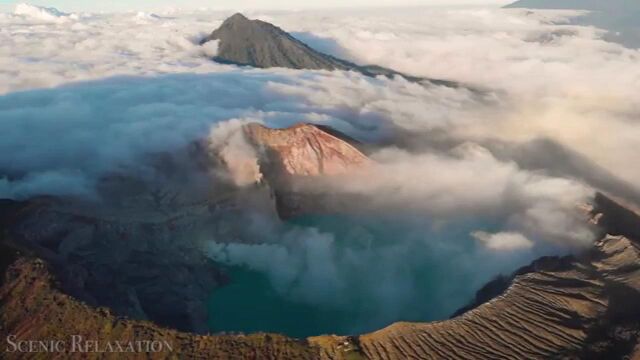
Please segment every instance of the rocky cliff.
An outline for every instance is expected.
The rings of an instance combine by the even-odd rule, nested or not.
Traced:
[[[0,200],[0,339],[15,334],[16,340],[67,339],[74,335],[102,341],[166,341],[174,350],[148,354],[127,354],[126,358],[191,359],[204,358],[257,359],[538,359],[560,358],[575,359],[595,358],[612,359],[638,355],[640,320],[640,219],[637,211],[604,194],[597,195],[590,209],[592,221],[600,227],[602,236],[591,249],[575,256],[542,258],[482,288],[475,300],[449,320],[430,323],[397,323],[373,333],[351,336],[321,336],[297,340],[275,334],[235,334],[195,335],[206,332],[203,302],[210,290],[225,283],[225,274],[204,256],[196,240],[201,233],[242,242],[243,221],[230,200],[170,205],[159,214],[139,206],[99,210],[74,204],[70,199],[36,198],[26,201]],[[370,160],[357,149],[357,142],[331,129],[302,124],[286,129],[269,129],[253,123],[240,130],[258,152],[267,183],[275,189],[278,204],[285,217],[318,206],[319,199],[295,191],[295,182],[337,175],[369,164]],[[55,354],[60,358],[122,359],[121,353],[85,353],[81,354]],[[150,198],[152,209],[167,196],[156,195]],[[27,354],[12,353],[9,358],[32,358]],[[237,198],[236,204],[245,203],[246,194]],[[235,222],[223,221],[231,216]]]
[[[18,256],[16,260],[3,275],[4,284],[0,291],[1,308],[0,315],[0,336],[3,340],[3,359],[160,359],[312,359],[317,357],[317,351],[305,341],[291,339],[275,334],[200,336],[168,329],[146,321],[134,321],[113,315],[109,309],[91,307],[61,292],[50,265],[40,259]],[[9,335],[16,335],[14,342],[31,340],[50,339],[64,341],[67,348],[62,352],[42,352],[38,354],[23,352],[5,352],[12,348],[6,340]],[[105,348],[110,344],[128,344],[138,342],[159,342],[163,344],[159,352],[99,352],[94,349]],[[72,336],[82,336],[82,345],[74,348]],[[98,341],[97,346],[85,342]]]
[[[322,128],[312,124],[298,124],[289,128],[281,129],[273,129],[257,124],[248,124],[243,129],[249,141],[257,147],[262,156],[262,168],[267,168],[272,172],[272,176],[279,178],[283,181],[291,177],[328,176],[343,174],[365,165],[370,162],[366,156],[347,141],[356,142],[345,135],[326,127]]]
[[[281,218],[285,219],[308,213],[339,212],[341,205],[321,192],[311,193],[305,190],[311,187],[324,177],[337,176],[368,166],[371,161],[357,147],[359,142],[329,127],[309,124],[300,124],[284,129],[271,129],[258,124],[248,124],[243,129],[246,138],[256,149],[259,157],[260,169],[266,181],[274,193],[277,211]]]
[[[180,240],[180,237],[195,233],[204,228],[203,219],[209,215],[204,208],[200,214],[193,213],[188,216],[171,216],[155,218],[147,214],[144,219],[136,220],[131,213],[129,218],[91,215],[76,208],[70,208],[60,200],[44,198],[22,202],[2,201],[2,209],[10,215],[3,218],[2,232],[18,248],[27,249],[34,256],[46,261],[54,271],[63,291],[90,305],[108,307],[118,314],[137,319],[151,319],[163,325],[185,330],[203,332],[207,330],[206,320],[207,313],[204,301],[212,289],[225,283],[225,277],[211,261],[203,255],[197,243]],[[136,212],[136,216],[143,216],[142,212]]]
[[[637,354],[638,338],[640,331],[640,311],[636,306],[640,300],[640,243],[631,237],[640,225],[640,217],[607,198],[599,201],[594,209],[594,219],[604,219],[618,212],[624,212],[630,217],[622,224],[609,228],[607,222],[601,223],[606,234],[587,252],[579,256],[562,258],[547,258],[532,264],[513,278],[506,291],[454,319],[432,323],[398,323],[373,333],[353,337],[321,336],[300,341],[273,334],[199,336],[166,329],[145,321],[134,321],[112,315],[109,310],[89,306],[64,293],[50,265],[28,250],[22,250],[5,230],[2,240],[4,273],[0,296],[0,335],[3,339],[10,334],[18,334],[20,339],[63,338],[74,334],[103,341],[157,340],[170,342],[174,351],[153,353],[150,358],[308,359],[443,359],[477,359],[620,358]],[[83,358],[122,358],[122,354],[90,353]],[[148,358],[146,354],[130,354],[129,358]],[[29,211],[29,207],[20,206],[18,212]],[[11,358],[30,358],[17,354]],[[64,353],[58,358],[69,358]]]

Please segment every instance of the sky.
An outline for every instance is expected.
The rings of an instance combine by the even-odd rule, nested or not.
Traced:
[[[35,5],[53,7],[67,11],[99,11],[162,10],[168,8],[175,8],[190,9],[203,7],[217,10],[266,9],[290,10],[312,8],[374,7],[389,6],[397,7],[416,6],[493,5],[497,6],[509,4],[511,0],[358,0],[344,1],[340,0],[306,1],[302,2],[294,0],[188,0],[181,1],[171,0],[113,0],[100,2],[79,0],[48,0],[40,1],[0,0],[0,11],[10,11],[16,4],[24,2]]]

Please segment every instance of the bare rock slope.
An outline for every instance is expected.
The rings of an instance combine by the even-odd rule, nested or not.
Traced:
[[[280,178],[285,178],[299,176],[308,176],[337,175],[346,173],[369,163],[369,159],[365,155],[352,145],[345,141],[347,135],[342,135],[335,131],[329,132],[327,127],[323,128],[309,124],[300,124],[284,129],[273,129],[257,124],[250,124],[244,127],[245,133],[252,143],[263,152],[265,161],[269,163],[264,167],[270,167],[277,171]]]
[[[337,201],[321,191],[311,193],[306,189],[313,188],[318,191],[318,181],[325,177],[338,176],[366,167],[372,162],[357,147],[357,141],[329,127],[309,124],[300,124],[284,129],[271,129],[258,124],[248,124],[243,128],[246,138],[256,149],[259,155],[260,168],[264,177],[274,192],[276,209],[280,217],[285,219],[309,213],[339,212],[342,206],[339,202],[350,201],[350,198]]]
[[[0,290],[0,334],[4,339],[9,334],[19,334],[20,339],[56,338],[80,334],[88,338],[124,341],[138,339],[167,341],[173,344],[174,352],[152,354],[150,358],[220,358],[241,359],[245,358],[276,359],[408,359],[481,359],[618,358],[632,354],[638,343],[640,315],[637,305],[640,300],[640,247],[637,241],[628,237],[635,229],[622,229],[606,235],[581,257],[549,258],[534,263],[523,273],[516,276],[506,291],[488,302],[451,320],[429,323],[398,323],[373,333],[352,337],[322,336],[301,340],[273,334],[199,336],[162,328],[149,322],[129,320],[112,315],[109,310],[88,306],[63,293],[48,264],[16,246],[14,240],[3,237],[3,281]],[[87,358],[116,358],[121,355],[92,353]],[[627,210],[610,201],[605,205],[614,212]],[[130,358],[147,358],[141,354],[131,354]],[[640,219],[636,216],[632,225],[639,226]],[[606,212],[597,218],[605,220],[608,216]]]
[[[225,20],[221,26],[204,39],[202,43],[214,40],[219,40],[218,52],[214,60],[221,62],[265,68],[274,67],[280,67],[300,69],[346,70],[355,68],[355,65],[349,63],[318,52],[314,50],[276,26],[260,20],[250,20],[242,14],[238,13]]]
[[[275,334],[231,335],[198,335],[166,329],[150,321],[126,319],[129,308],[110,310],[96,306],[115,304],[108,299],[90,301],[81,290],[91,288],[91,282],[101,280],[93,286],[110,287],[123,296],[131,292],[132,308],[143,299],[140,309],[148,315],[188,317],[195,313],[172,312],[171,304],[179,304],[177,310],[189,308],[192,298],[174,297],[182,285],[203,278],[202,288],[190,289],[196,293],[216,284],[215,268],[205,264],[189,274],[179,259],[195,255],[187,248],[166,246],[167,252],[157,252],[160,243],[129,241],[127,236],[163,238],[171,244],[173,230],[200,228],[199,221],[209,224],[210,208],[205,206],[201,215],[159,219],[152,223],[95,219],[58,210],[55,201],[34,199],[26,202],[1,201],[0,206],[1,245],[0,339],[14,333],[22,340],[71,337],[77,335],[104,341],[159,340],[172,343],[174,351],[150,354],[150,358],[309,359],[481,359],[617,358],[635,354],[640,332],[640,229],[640,215],[601,193],[596,197],[592,217],[602,229],[602,238],[588,251],[578,256],[543,258],[521,269],[492,292],[453,319],[430,323],[397,323],[373,333],[356,336],[321,336],[304,339],[294,339]],[[250,124],[242,131],[262,150],[276,172],[274,177],[309,178],[341,173],[350,167],[365,166],[370,160],[336,132],[310,125],[299,125],[289,129],[274,130]],[[165,272],[150,271],[141,254],[150,253],[176,261],[157,265],[166,266]],[[122,358],[123,354],[91,353],[82,358]],[[168,272],[177,277],[175,283],[165,284]],[[125,358],[147,358],[147,354],[128,354]],[[79,354],[60,354],[59,358],[79,358]],[[30,358],[24,354],[12,354],[12,358]],[[98,276],[105,272],[117,278]],[[82,245],[91,238],[89,249]],[[117,286],[127,285],[123,292]]]

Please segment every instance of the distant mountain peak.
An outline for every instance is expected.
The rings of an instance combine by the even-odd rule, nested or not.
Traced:
[[[217,54],[212,60],[222,63],[263,68],[279,67],[283,68],[317,70],[335,70],[356,71],[368,76],[401,76],[408,80],[418,82],[427,81],[441,85],[456,87],[455,83],[446,81],[425,79],[406,75],[393,70],[374,65],[368,66],[360,66],[355,64],[315,50],[277,26],[261,20],[252,20],[240,13],[236,13],[224,21],[220,27],[212,32],[209,36],[202,40],[201,44],[215,40],[219,41]]]
[[[249,19],[241,13],[236,13],[224,21],[221,26],[204,39],[202,43],[214,40],[219,40],[218,53],[214,60],[219,62],[263,68],[278,67],[301,69],[347,70],[356,67],[355,65],[315,51],[280,28],[264,21]]]
[[[223,23],[220,28],[233,28],[251,26],[257,22],[256,20],[251,20],[241,13],[235,13],[235,14],[227,18]]]
[[[224,21],[227,22],[233,22],[246,21],[250,21],[246,16],[241,13],[237,12],[239,13],[236,13]]]
[[[604,36],[604,40],[617,42],[632,48],[640,48],[640,22],[637,21],[640,16],[640,1],[636,0],[519,0],[506,6],[508,8],[546,9],[563,10],[569,9],[574,10],[587,10],[589,13],[573,20],[573,24],[592,26],[608,30],[610,32]]]
[[[259,25],[257,20],[251,20],[241,13],[236,13],[224,20],[220,27],[212,33],[209,37],[213,36],[214,33],[220,34],[224,29],[237,31],[243,28]]]
[[[580,10],[603,11],[616,11],[621,8],[631,9],[632,8],[638,8],[637,1],[633,0],[561,0],[519,0],[504,7],[506,8],[520,8],[543,9],[569,9]]]

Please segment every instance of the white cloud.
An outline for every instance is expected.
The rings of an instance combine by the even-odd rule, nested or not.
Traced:
[[[216,56],[218,51],[219,41],[220,40],[212,40],[214,41],[209,41],[202,45],[202,48],[204,53],[207,57],[212,58]]]
[[[525,249],[529,249],[533,247],[534,243],[523,235],[515,232],[502,232],[491,234],[486,232],[478,231],[472,233],[472,236],[482,243],[486,247],[493,250],[504,251],[509,251]]]
[[[133,3],[129,1],[119,0],[114,0],[106,2],[85,2],[74,0],[48,0],[47,5],[77,11],[91,11],[95,12],[114,11],[130,11],[134,10],[170,12],[199,9],[227,10],[231,9],[242,10],[260,9],[279,10],[321,9],[346,8],[396,7],[425,6],[454,6],[458,5],[485,6],[492,5],[496,7],[510,3],[510,0],[372,0],[354,0],[347,2],[335,0],[313,1],[302,2],[290,0],[221,0],[214,2],[203,0],[184,0],[177,3],[177,8],[175,0],[139,0]],[[11,3],[7,4],[0,3],[0,11],[10,7]]]
[[[252,185],[262,180],[262,175],[258,160],[258,156],[254,147],[247,142],[241,129],[242,126],[252,122],[262,122],[258,119],[233,119],[217,124],[211,129],[209,137],[209,147],[214,156],[219,157],[225,165],[230,180],[236,185],[241,187],[245,186]]]
[[[93,191],[92,187],[94,184],[90,181],[79,171],[64,170],[60,172],[46,170],[42,172],[36,172],[28,174],[25,178],[18,182],[10,181],[6,178],[0,178],[0,198],[16,198],[20,199],[29,198],[35,196],[55,194],[62,196],[85,197],[93,197]]]
[[[24,3],[20,3],[15,6],[14,13],[16,15],[24,18],[27,20],[57,23],[63,23],[72,20],[78,19],[78,15],[65,13],[51,7],[41,7]]]
[[[347,207],[351,210],[369,212],[390,212],[398,214],[421,214],[426,218],[448,221],[462,218],[483,219],[489,222],[500,221],[502,227],[522,232],[538,242],[577,247],[589,246],[595,236],[585,224],[587,220],[575,210],[581,204],[588,202],[593,193],[589,187],[572,180],[551,177],[521,169],[514,163],[500,162],[485,148],[472,144],[463,144],[448,154],[429,153],[417,155],[389,148],[373,155],[376,165],[352,174],[327,179],[321,183],[312,183],[308,191],[329,191],[339,198],[346,195],[355,195],[362,200]]]
[[[331,21],[314,22],[312,14],[290,14],[275,18],[284,28],[303,33],[313,33],[320,39],[336,39],[333,48],[347,50],[354,61],[386,66],[415,75],[455,80],[501,91],[500,102],[488,112],[483,108],[449,105],[454,110],[470,110],[455,116],[459,122],[447,127],[447,131],[478,138],[493,137],[511,141],[526,141],[538,137],[552,138],[582,154],[629,182],[637,184],[640,178],[640,169],[627,166],[635,160],[628,150],[639,146],[640,132],[640,101],[636,95],[640,89],[640,51],[603,41],[604,31],[595,28],[569,25],[567,19],[580,13],[571,11],[543,11],[479,9],[424,9],[405,11],[365,12],[331,16]],[[435,112],[429,108],[414,122],[412,128],[423,126],[431,127],[433,122],[423,121]]]

